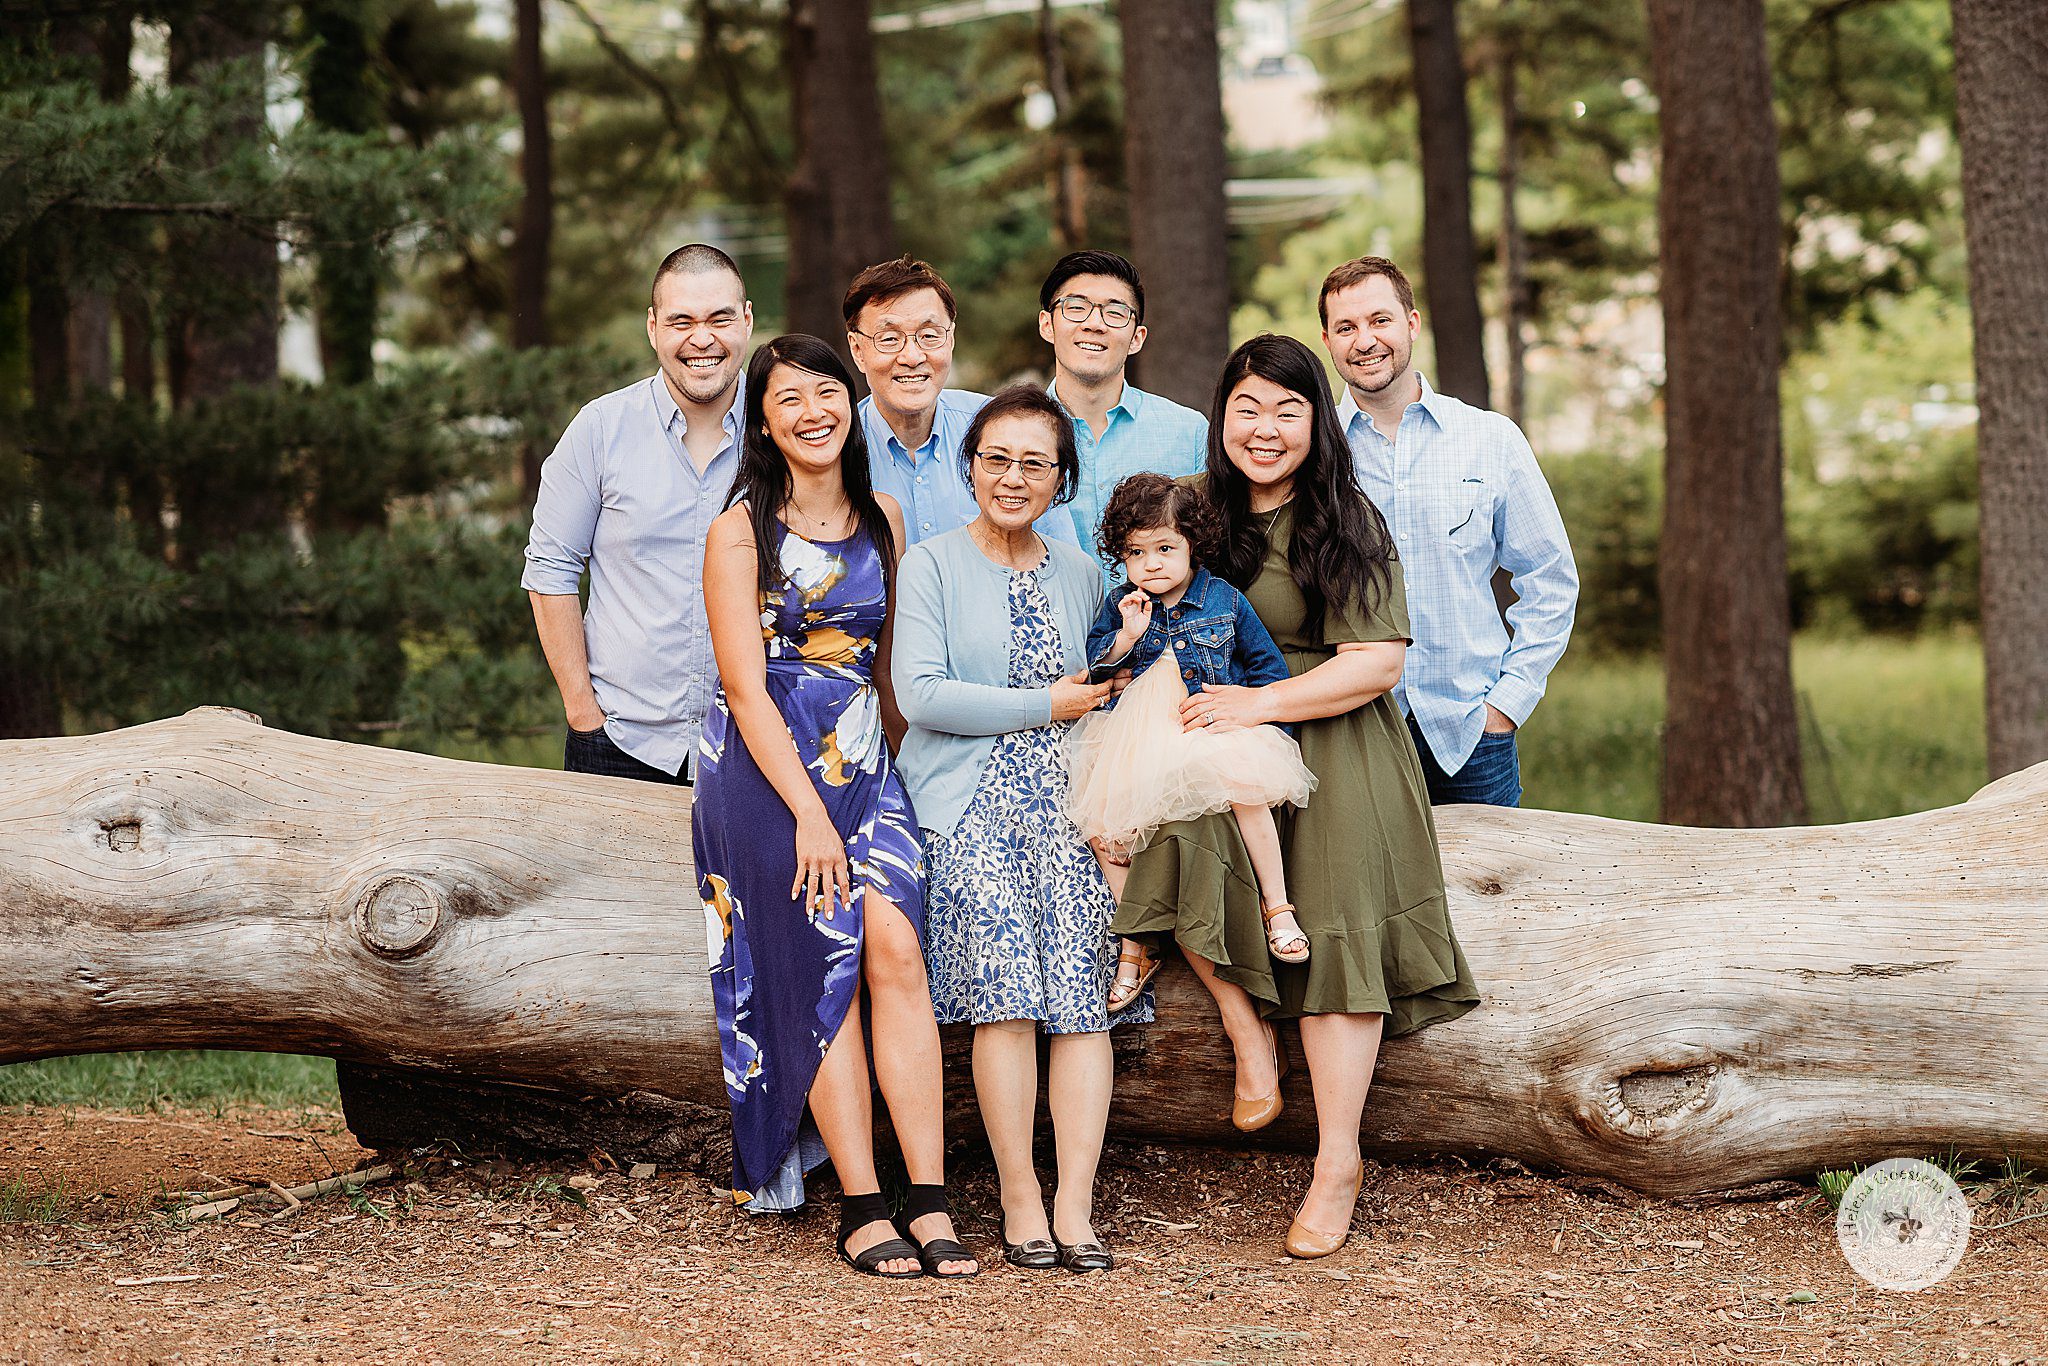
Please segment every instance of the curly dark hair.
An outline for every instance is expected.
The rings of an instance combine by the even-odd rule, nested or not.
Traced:
[[[1098,554],[1112,568],[1122,563],[1124,551],[1134,533],[1156,528],[1172,528],[1189,541],[1191,561],[1196,567],[1212,561],[1224,551],[1228,531],[1221,512],[1200,488],[1179,483],[1159,473],[1139,472],[1119,482],[1107,503],[1097,533]]]

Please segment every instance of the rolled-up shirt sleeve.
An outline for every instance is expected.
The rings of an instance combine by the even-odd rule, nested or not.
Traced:
[[[599,444],[595,421],[587,408],[572,420],[552,453],[543,463],[521,584],[526,591],[547,595],[575,595],[590,556],[602,495],[598,466]]]

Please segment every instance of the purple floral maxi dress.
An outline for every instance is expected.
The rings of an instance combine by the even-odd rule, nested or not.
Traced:
[[[803,1204],[803,1176],[825,1156],[806,1115],[807,1097],[823,1056],[848,1014],[858,982],[866,895],[871,890],[896,904],[923,937],[924,873],[915,817],[884,742],[873,669],[887,606],[880,557],[864,533],[838,541],[808,540],[783,527],[780,554],[786,586],[763,596],[761,619],[767,658],[767,688],[846,847],[853,885],[852,902],[815,911],[789,892],[795,879],[795,817],[754,762],[719,688],[703,731],[693,813],[694,858],[705,915],[714,998],[734,1134],[733,1193],[750,1210],[787,1210]]]

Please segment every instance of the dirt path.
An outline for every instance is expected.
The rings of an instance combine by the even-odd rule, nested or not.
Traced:
[[[1322,1263],[1290,1263],[1277,1244],[1307,1163],[1293,1156],[1113,1145],[1103,1166],[1101,1228],[1122,1264],[1107,1276],[1020,1272],[995,1263],[993,1175],[972,1162],[955,1186],[966,1240],[992,1258],[989,1274],[957,1286],[858,1278],[831,1257],[832,1217],[747,1218],[701,1175],[664,1172],[642,1180],[602,1167],[439,1163],[355,1197],[328,1194],[282,1214],[274,1201],[193,1225],[159,1212],[168,1196],[262,1178],[291,1186],[368,1160],[332,1112],[125,1115],[93,1110],[0,1111],[0,1362],[643,1362],[829,1360],[1079,1362],[2048,1362],[2048,1218],[1976,1235],[1958,1273],[1929,1293],[1884,1294],[1848,1271],[1822,1208],[1796,1199],[1692,1208],[1500,1170],[1444,1164],[1372,1168],[1349,1246]],[[1984,1207],[1978,1229],[2014,1214]]]

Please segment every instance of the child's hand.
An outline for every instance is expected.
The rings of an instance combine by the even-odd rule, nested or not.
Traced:
[[[1118,637],[1126,649],[1135,645],[1149,627],[1152,614],[1152,605],[1150,596],[1139,590],[1134,590],[1119,600],[1118,607],[1123,623]]]

